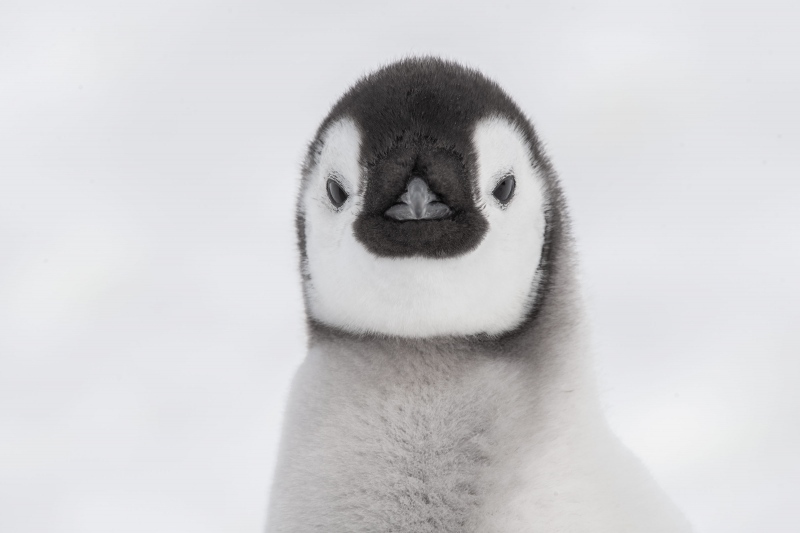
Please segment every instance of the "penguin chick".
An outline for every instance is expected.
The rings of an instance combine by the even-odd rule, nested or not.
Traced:
[[[308,354],[293,382],[269,511],[270,533],[378,533],[474,532],[667,533],[690,531],[686,522],[640,464],[609,431],[600,409],[587,354],[584,318],[576,281],[568,215],[559,183],[528,119],[499,87],[478,72],[432,57],[396,62],[360,80],[333,107],[310,146],[303,170],[297,222],[308,330]]]

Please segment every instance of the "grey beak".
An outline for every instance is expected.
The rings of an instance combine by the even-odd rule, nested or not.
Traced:
[[[440,202],[438,198],[430,189],[425,181],[418,177],[413,177],[409,183],[406,190],[399,198],[399,202],[388,209],[384,214],[388,217],[398,221],[413,220],[431,220],[444,218],[452,214],[452,209],[444,203]]]

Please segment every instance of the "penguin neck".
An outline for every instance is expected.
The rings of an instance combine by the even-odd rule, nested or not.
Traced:
[[[582,400],[568,403],[574,408],[598,414],[595,388],[587,347],[587,334],[582,301],[579,295],[572,262],[563,260],[563,256],[569,256],[568,250],[562,250],[562,259],[550,273],[549,288],[543,295],[536,314],[517,331],[500,338],[462,337],[447,337],[420,339],[378,336],[355,336],[315,322],[309,324],[309,352],[323,359],[339,372],[355,373],[347,380],[371,387],[401,387],[405,381],[410,385],[427,382],[477,379],[482,390],[506,387],[511,376],[532,386],[531,393],[518,401],[536,401],[540,403],[550,396],[560,402],[565,391]]]

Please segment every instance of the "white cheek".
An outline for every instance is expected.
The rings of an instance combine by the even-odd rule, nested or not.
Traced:
[[[472,139],[478,155],[478,176],[481,200],[485,204],[484,215],[488,220],[493,234],[496,238],[506,240],[508,244],[519,248],[517,254],[509,253],[506,259],[520,268],[526,260],[535,254],[537,265],[544,241],[545,226],[543,181],[538,172],[531,164],[529,146],[520,131],[507,120],[497,116],[481,120],[476,126]],[[517,181],[514,195],[506,206],[502,206],[492,194],[500,179],[511,172]]]
[[[334,249],[340,245],[342,238],[349,232],[361,205],[361,199],[358,194],[361,175],[362,171],[359,164],[360,142],[360,133],[355,123],[349,119],[343,119],[331,125],[323,136],[322,149],[304,187],[302,203],[305,219],[307,237],[315,240],[315,251],[321,247],[326,256]],[[327,181],[333,175],[349,196],[339,210],[332,205],[327,193]]]
[[[353,121],[345,119],[333,125],[325,134],[323,148],[304,191],[307,257],[305,268],[310,278],[307,288],[309,312],[320,321],[355,332],[371,332],[410,337],[423,337],[440,335],[497,334],[513,329],[524,319],[532,304],[544,232],[543,200],[540,179],[530,165],[527,144],[513,126],[504,120],[492,119],[478,123],[472,140],[479,155],[479,182],[489,229],[477,248],[462,256],[444,259],[375,257],[354,237],[353,224],[361,208],[362,200],[357,193],[363,172],[359,165],[360,135]],[[503,210],[491,196],[494,181],[501,173],[510,170],[515,173],[517,184],[513,200]],[[325,181],[332,171],[341,176],[350,197],[338,212],[331,207],[325,189]]]

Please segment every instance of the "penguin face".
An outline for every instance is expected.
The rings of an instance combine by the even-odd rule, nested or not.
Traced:
[[[357,334],[379,334],[406,337],[458,336],[480,334],[495,336],[514,329],[530,314],[538,292],[545,235],[546,178],[535,154],[530,127],[520,113],[516,116],[501,106],[485,108],[469,104],[469,99],[481,99],[474,86],[454,87],[436,80],[437,68],[425,73],[413,68],[393,75],[390,85],[400,92],[374,91],[382,85],[367,77],[355,94],[349,92],[322,126],[306,163],[298,216],[307,309],[314,320]],[[476,74],[448,63],[436,62],[432,65],[461,76]]]

